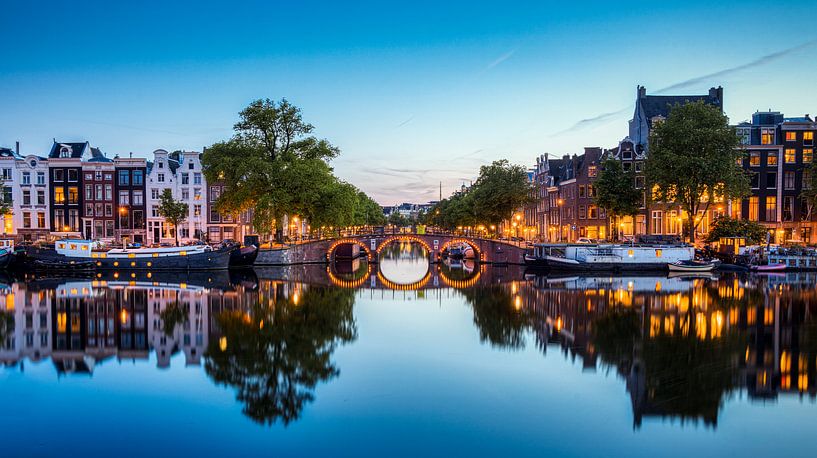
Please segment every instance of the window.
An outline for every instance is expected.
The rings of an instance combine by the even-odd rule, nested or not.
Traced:
[[[198,216],[197,217],[201,215],[202,206],[200,205],[194,205],[194,216]]]
[[[784,159],[785,163],[790,164],[796,163],[796,150],[792,148],[788,148],[784,150]]]
[[[154,205],[151,210],[151,216],[155,218],[160,216],[158,210],[158,206]]]
[[[134,229],[144,228],[144,220],[143,211],[141,210],[134,210],[133,213],[133,225]]]
[[[108,237],[113,237],[114,235],[114,225],[115,227],[114,221],[110,220],[106,220],[108,221],[105,221],[105,236]]]
[[[119,170],[118,173],[118,184],[121,186],[125,186],[129,185],[130,181],[130,175],[129,170]]]
[[[28,189],[26,189],[22,191],[22,200],[23,205],[31,205],[31,191]]]
[[[751,129],[745,128],[738,128],[737,133],[740,138],[740,140],[741,144],[746,145],[750,144],[751,140]],[[674,233],[674,230],[673,232],[670,233]]]
[[[183,200],[188,200],[189,198],[189,188],[182,188],[182,192],[181,196]]]
[[[43,172],[37,172],[37,182],[36,184],[40,185],[44,185],[45,183],[45,173]]]
[[[65,188],[61,186],[59,186],[54,188],[54,203],[57,204],[65,204]]]
[[[803,133],[803,144],[807,146],[811,146],[813,145],[814,137],[814,132],[812,131],[808,131]]]
[[[10,204],[12,203],[12,188],[10,187],[4,187],[3,190],[3,194],[2,198],[5,203]]]
[[[113,179],[113,174],[111,173],[105,173],[104,176],[105,181],[112,181]]]
[[[804,148],[802,151],[802,162],[805,163],[811,163],[813,160],[813,149],[809,148]]]
[[[645,177],[643,176],[636,176],[635,179],[635,187],[638,189],[643,189],[645,186]]]
[[[796,132],[792,131],[789,131],[785,132],[785,137],[787,142],[791,142],[796,141]]]
[[[23,172],[22,175],[22,184],[25,185],[30,185],[31,183],[31,176],[30,172]]]
[[[184,185],[188,185],[189,183],[189,174],[187,173],[182,173],[181,176],[181,184]]]
[[[163,169],[163,161],[157,161],[158,170],[159,169]]]
[[[651,221],[652,233],[658,235],[662,234],[663,228],[663,211],[652,211],[651,217]]]
[[[596,190],[593,185],[587,185],[587,193],[588,197],[597,197]]]
[[[93,198],[93,185],[87,184],[89,185],[85,185],[85,199],[88,200],[92,200]]]
[[[31,228],[31,213],[29,212],[23,212],[23,227],[26,228]]]
[[[95,194],[96,200],[103,200],[103,195],[104,197],[103,190],[103,185],[95,185]]]
[[[749,161],[749,165],[753,167],[759,166],[760,164],[760,153],[758,152],[750,152]]]
[[[86,203],[86,209],[85,216],[89,217],[93,217],[94,213],[94,205],[91,203]]]
[[[579,207],[578,214],[579,219],[586,219],[586,208],[584,205],[580,205]]]
[[[113,200],[113,194],[112,185],[106,183],[105,188],[105,200],[109,200],[107,201]]]
[[[140,186],[144,184],[144,180],[143,171],[141,170],[134,170],[133,173],[133,185],[136,186]]]
[[[778,157],[777,152],[768,152],[767,155],[767,166],[777,166],[778,162]]]
[[[78,204],[79,198],[79,194],[78,187],[74,186],[72,186],[68,188],[69,205],[70,204]]]
[[[130,223],[129,213],[127,212],[120,212],[119,217],[120,226],[119,227],[123,229],[129,229],[131,228]]]
[[[129,205],[130,201],[130,196],[129,191],[125,190],[126,191],[120,191],[119,194],[119,201],[118,201],[120,205]]]
[[[151,191],[151,198],[154,200],[158,200],[159,198],[159,190],[155,188],[152,188]]]
[[[215,208],[211,208],[210,211],[210,221],[216,223],[220,222],[220,215]],[[571,208],[568,208],[568,215],[565,216],[569,219],[571,218],[570,212]]]
[[[766,189],[775,189],[776,187],[777,176],[776,172],[767,172],[766,175],[766,181],[765,185]]]
[[[162,183],[165,181],[165,177],[163,173],[159,173],[158,175],[157,173],[157,182]]]
[[[93,179],[93,173],[88,172],[90,173],[85,173],[85,180],[90,181]]]
[[[96,204],[95,213],[97,217],[101,217],[104,216],[104,206],[102,203],[98,203]]]
[[[750,182],[750,187],[753,189],[758,189],[759,187],[759,173],[752,173],[749,178]]]
[[[811,179],[812,181],[811,171],[807,169],[805,169],[802,173],[802,189],[805,190],[811,189]]]
[[[201,198],[201,189],[199,188],[194,188],[194,200],[200,200]]]
[[[144,205],[144,202],[143,191],[139,190],[134,190],[133,193],[133,205],[138,206]]]
[[[594,205],[590,205],[589,207],[588,205],[588,210],[587,217],[590,219],[595,219],[599,217],[598,212],[598,207]]]
[[[776,206],[776,196],[767,196],[766,198],[765,217],[765,221],[769,222],[776,221],[777,217]]]
[[[775,143],[775,132],[774,128],[762,128],[761,131],[761,145],[770,145]]]
[[[112,204],[105,204],[105,216],[108,217],[114,216],[113,215],[113,208]]]
[[[794,190],[795,188],[795,172],[793,171],[786,171],[784,174],[784,189],[787,190]]]
[[[628,172],[632,170],[632,163],[630,162],[623,162],[622,165],[622,169],[626,172]]]
[[[99,220],[95,220],[97,221],[94,221],[94,236],[97,238],[101,238],[105,236],[104,233],[104,225],[103,221]]]
[[[783,200],[782,217],[784,221],[793,221],[794,217],[793,218],[794,212],[794,196],[785,196]]]
[[[102,178],[103,176],[101,171],[95,171],[94,174],[95,180],[98,181],[102,181]]]
[[[214,186],[210,188],[210,202],[214,202],[217,201],[220,196],[220,191],[219,187],[215,186]],[[580,197],[582,197],[584,192],[584,188],[582,186],[580,189]]]
[[[759,199],[756,195],[749,198],[749,221],[758,221],[759,215]]]
[[[37,189],[37,205],[45,205],[45,190],[41,189]]]
[[[45,223],[45,212],[38,212],[37,215],[37,223],[39,228],[45,228],[46,224]]]
[[[54,213],[54,220],[53,229],[56,231],[65,231],[64,209],[56,209]]]
[[[635,172],[642,172],[643,170],[643,162],[635,162]]]
[[[77,170],[75,169],[69,169],[68,172],[68,181],[71,182],[77,182],[79,174]]]
[[[579,197],[581,198],[585,197],[585,186],[581,185],[579,187]]]
[[[202,177],[201,173],[194,173],[194,185],[200,185],[202,182]]]
[[[64,180],[64,170],[62,169],[55,169],[53,172],[53,180],[56,182],[63,182]]]
[[[12,170],[11,168],[3,168],[2,171],[2,180],[7,181],[11,180]]]

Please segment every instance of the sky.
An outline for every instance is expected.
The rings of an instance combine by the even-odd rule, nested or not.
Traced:
[[[53,141],[87,141],[109,154],[151,157],[154,150],[197,150],[230,137],[238,112],[256,98],[286,99],[301,108],[304,119],[315,126],[315,134],[340,147],[341,155],[332,162],[338,176],[354,184],[385,205],[437,199],[441,188],[444,196],[478,176],[479,167],[499,158],[531,167],[539,154],[579,154],[588,146],[613,147],[626,135],[638,85],[646,86],[648,94],[697,94],[723,85],[725,111],[733,122],[749,119],[754,111],[779,110],[788,116],[817,115],[817,31],[812,1],[758,2],[667,1],[495,2],[464,1],[428,2],[305,1],[189,2],[60,2],[0,2],[0,146],[11,147],[19,140],[22,154],[45,154]]]

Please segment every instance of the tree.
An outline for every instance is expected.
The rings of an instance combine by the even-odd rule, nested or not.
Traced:
[[[762,225],[756,222],[739,219],[734,219],[727,216],[722,216],[713,221],[705,242],[716,242],[722,237],[742,237],[746,238],[748,244],[758,244],[764,241],[768,230]]]
[[[647,181],[651,187],[653,200],[679,205],[686,214],[691,241],[695,242],[695,232],[701,220],[697,217],[701,211],[706,212],[711,204],[720,199],[740,199],[749,193],[749,180],[740,163],[745,154],[734,128],[729,126],[728,119],[717,107],[699,101],[682,105],[676,104],[665,121],[656,123],[651,131],[649,156],[645,166]]]
[[[805,169],[803,173],[802,184],[802,191],[800,196],[804,204],[804,209],[798,224],[802,223],[804,221],[810,222],[812,219],[814,209],[817,204],[817,163],[812,162]]]
[[[642,192],[635,187],[635,177],[633,171],[625,172],[619,160],[609,158],[602,165],[602,169],[597,179],[593,184],[597,194],[595,201],[600,208],[604,208],[611,218],[613,234],[618,234],[618,218],[626,216],[635,217],[638,213],[643,198]]]
[[[158,208],[158,214],[165,218],[166,222],[172,224],[174,228],[176,246],[179,246],[178,237],[178,227],[186,220],[188,213],[188,204],[174,200],[171,189],[165,189],[160,196],[160,204]]]
[[[337,181],[328,162],[339,154],[339,150],[327,141],[312,136],[313,126],[303,121],[300,109],[283,99],[278,102],[266,99],[255,101],[239,113],[240,119],[234,126],[235,134],[230,140],[217,143],[208,148],[202,156],[202,164],[208,181],[222,181],[228,189],[219,197],[216,205],[220,211],[233,214],[253,209],[253,226],[260,232],[270,232],[276,227],[281,238],[280,224],[276,225],[285,215],[299,215],[310,217],[315,213],[320,200]]]
[[[11,199],[7,201],[4,197],[0,199],[0,216],[4,216],[12,213],[12,204]],[[0,179],[0,189],[4,189],[5,182]],[[11,194],[9,190],[9,197]]]
[[[355,210],[355,225],[370,226],[383,225],[386,221],[382,207],[370,197],[361,191],[358,191],[357,198],[357,204]]]
[[[410,225],[411,221],[406,217],[397,211],[393,211],[389,216],[387,220],[388,223],[394,226],[401,227],[405,227]]]
[[[519,165],[514,165],[503,159],[481,167],[479,177],[467,193],[473,200],[473,206],[475,222],[486,224],[492,224],[498,226],[502,221],[510,219],[514,212],[530,201],[530,190],[531,186],[526,168]]]

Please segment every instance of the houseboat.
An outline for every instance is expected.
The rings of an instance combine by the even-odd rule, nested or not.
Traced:
[[[6,268],[10,265],[14,258],[14,241],[11,239],[0,239],[0,269]]]
[[[215,270],[228,269],[231,255],[237,248],[233,246],[214,250],[206,245],[197,245],[184,247],[120,249],[106,249],[100,242],[88,240],[59,240],[51,247],[27,247],[26,258],[29,266],[36,269],[105,270]]]
[[[525,255],[525,261],[527,266],[567,271],[604,271],[608,272],[623,271],[645,271],[668,270],[668,264],[695,259],[693,246],[677,245],[621,245],[605,244],[591,245],[587,244],[567,245],[535,244],[531,250]]]

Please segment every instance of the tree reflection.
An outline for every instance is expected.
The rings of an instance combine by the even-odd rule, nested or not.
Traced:
[[[162,319],[163,327],[163,331],[166,336],[171,336],[178,325],[187,322],[189,318],[186,312],[178,302],[174,302],[167,305],[165,309],[160,312],[160,318]]]
[[[298,419],[305,404],[314,400],[314,389],[318,382],[326,381],[339,375],[339,369],[332,364],[331,356],[337,345],[353,341],[356,337],[356,326],[353,315],[354,294],[352,290],[321,288],[312,288],[286,299],[280,299],[272,305],[255,305],[249,314],[237,311],[224,312],[215,317],[223,334],[221,339],[212,339],[206,355],[205,370],[215,382],[237,388],[237,399],[244,404],[243,413],[255,421],[264,424],[274,424],[280,419],[284,425]]]
[[[0,310],[0,348],[4,345],[7,337],[14,334],[15,326],[14,313],[9,311]]]
[[[528,315],[521,307],[521,299],[513,294],[508,288],[501,286],[479,286],[462,290],[462,293],[472,307],[474,316],[474,322],[479,331],[481,343],[487,341],[493,346],[511,349],[520,349],[524,347],[524,333],[530,322]]]
[[[693,419],[702,418],[705,424],[716,424],[718,412],[725,396],[736,388],[738,369],[735,356],[741,349],[741,337],[737,331],[716,338],[708,337],[702,338],[700,324],[692,310],[679,314],[673,326],[651,334],[642,325],[641,316],[631,309],[610,310],[594,322],[593,342],[602,361],[615,367],[620,374],[627,378],[627,386],[632,398],[635,424],[640,426],[643,415],[670,416]],[[646,316],[644,322],[648,324],[650,316]]]

